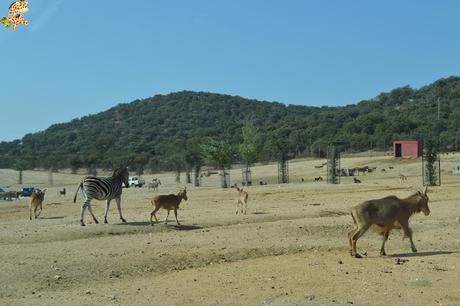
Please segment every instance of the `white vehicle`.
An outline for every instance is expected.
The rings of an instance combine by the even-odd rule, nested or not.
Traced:
[[[129,186],[132,187],[141,187],[145,184],[145,180],[141,179],[140,179],[137,177],[129,177],[128,182]]]

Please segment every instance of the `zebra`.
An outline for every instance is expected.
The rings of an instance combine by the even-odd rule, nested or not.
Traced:
[[[152,179],[152,182],[148,184],[148,189],[153,188],[154,191],[157,191],[158,190],[158,186],[161,185],[161,181],[159,179],[155,178],[156,179]]]
[[[115,198],[121,221],[126,222],[122,215],[121,208],[121,204],[122,184],[124,184],[126,188],[129,188],[128,179],[129,175],[127,167],[123,167],[116,169],[111,177],[102,177],[88,176],[82,179],[77,189],[73,202],[75,203],[80,187],[85,198],[85,201],[82,206],[81,211],[80,220],[81,226],[85,226],[84,219],[84,214],[86,207],[92,216],[95,223],[99,223],[94,214],[91,207],[91,199],[106,200],[106,204],[104,218],[104,223],[108,224],[107,219],[108,210],[111,200]]]

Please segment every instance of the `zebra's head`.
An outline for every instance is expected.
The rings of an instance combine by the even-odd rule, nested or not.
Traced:
[[[128,180],[129,176],[128,168],[126,167],[121,167],[117,169],[114,172],[112,177],[116,177],[120,179],[123,184],[124,184],[126,188],[129,188],[129,184]]]

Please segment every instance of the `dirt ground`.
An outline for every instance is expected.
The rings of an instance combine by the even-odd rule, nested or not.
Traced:
[[[81,175],[53,174],[53,184],[49,185],[47,172],[24,172],[24,186],[48,187],[43,212],[38,220],[28,220],[28,198],[12,201],[0,201],[0,305],[399,305],[460,305],[460,176],[453,176],[449,170],[460,161],[460,154],[442,156],[442,186],[429,189],[431,215],[417,214],[410,220],[418,253],[411,253],[409,243],[398,230],[392,233],[386,247],[388,257],[379,256],[381,237],[369,231],[358,243],[358,251],[367,254],[363,259],[352,258],[348,252],[347,232],[351,227],[350,207],[365,200],[393,195],[405,198],[421,186],[421,159],[396,160],[386,156],[350,156],[342,159],[342,167],[375,166],[378,170],[359,177],[361,184],[354,184],[351,178],[342,178],[341,185],[328,185],[324,182],[314,182],[312,178],[322,175],[325,179],[325,169],[314,168],[325,160],[300,160],[289,163],[291,184],[276,185],[277,165],[253,167],[253,181],[268,180],[268,186],[249,186],[249,214],[235,215],[236,190],[218,188],[219,175],[204,178],[202,188],[187,186],[189,201],[182,203],[178,218],[183,226],[177,226],[171,213],[169,224],[150,225],[151,200],[156,193],[145,188],[131,188],[123,190],[122,207],[127,223],[120,223],[114,202],[110,208],[108,225],[93,223],[89,214],[85,215],[86,227],[80,227],[78,220],[83,197],[79,193],[76,205],[72,200]],[[0,187],[10,190],[18,189],[16,171],[0,169]],[[177,192],[182,185],[175,183],[173,174],[164,173],[156,176],[162,180],[159,193]],[[103,220],[104,202],[94,201],[93,208],[99,220]],[[242,170],[236,169],[231,172],[232,184],[240,179]],[[401,172],[408,176],[408,182],[400,184],[398,177]],[[67,197],[59,196],[58,190],[67,188]],[[159,219],[164,221],[165,211],[159,211]],[[155,176],[146,175],[147,181]]]

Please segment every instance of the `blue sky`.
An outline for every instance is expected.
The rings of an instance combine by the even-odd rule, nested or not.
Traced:
[[[406,0],[375,1],[371,0],[336,1],[318,0],[155,0],[120,1],[68,0],[29,0],[30,11],[25,15],[31,24],[27,27],[21,26],[15,31],[0,28],[0,111],[2,115],[0,121],[0,141],[20,138],[26,134],[46,129],[49,125],[105,110],[119,103],[181,90],[209,91],[290,104],[320,105],[344,105],[375,97],[382,92],[407,85],[417,88],[443,77],[460,74],[460,1]],[[0,0],[0,15],[5,17],[10,1]]]

